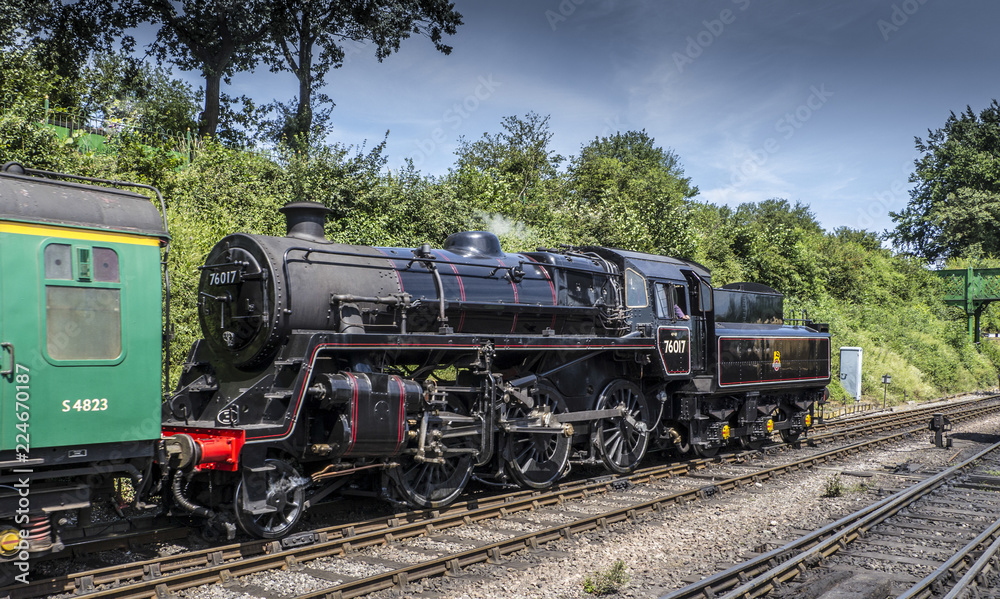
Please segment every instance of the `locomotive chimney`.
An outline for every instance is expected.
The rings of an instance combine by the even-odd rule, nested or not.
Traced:
[[[324,234],[324,227],[326,216],[333,211],[319,203],[310,201],[289,202],[278,210],[285,215],[287,230],[286,236],[316,242],[329,243]]]

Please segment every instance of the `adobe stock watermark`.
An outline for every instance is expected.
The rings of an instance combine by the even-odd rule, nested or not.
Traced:
[[[786,113],[774,123],[774,129],[781,137],[769,137],[757,148],[749,152],[749,156],[744,160],[733,174],[731,180],[732,184],[737,185],[744,183],[762,167],[767,163],[770,157],[781,149],[782,140],[786,141],[791,139],[814,114],[824,106],[835,93],[826,88],[825,83],[818,86],[811,86],[809,95],[804,102],[793,110]]]
[[[903,0],[902,2],[893,4],[891,13],[888,20],[883,19],[879,19],[876,24],[882,36],[884,41],[888,42],[891,34],[898,32],[902,27],[908,23],[910,18],[917,13],[922,6],[928,2],[928,0]]]
[[[913,167],[912,161],[903,162],[900,171],[903,176],[893,181],[888,188],[874,194],[867,206],[857,209],[857,229],[868,229],[875,224],[876,220],[886,217],[891,210],[898,210],[906,205],[909,199],[909,177]]]
[[[441,124],[433,129],[427,137],[416,142],[417,151],[413,157],[414,166],[419,166],[443,144],[447,141],[446,130],[455,131],[480,107],[482,103],[488,100],[502,84],[494,79],[492,73],[489,76],[478,76],[478,84],[473,91],[460,101],[455,103],[443,112],[440,120]]]
[[[19,465],[10,470],[18,482],[8,487],[16,492],[16,505],[14,523],[19,527],[0,531],[0,556],[11,559],[13,568],[19,573],[13,577],[19,582],[27,584],[30,567],[31,494],[31,484],[33,469],[27,466],[31,461],[30,426],[33,392],[32,380],[35,376],[27,365],[17,362],[10,373],[14,388],[13,413],[9,415],[14,423],[14,455]]]
[[[561,0],[557,7],[557,11],[549,9],[544,14],[553,32],[556,31],[558,24],[567,21],[576,11],[578,7],[588,0]]]
[[[712,45],[726,30],[727,26],[732,25],[737,19],[738,13],[732,9],[726,8],[721,11],[716,19],[702,21],[704,28],[695,35],[686,37],[687,44],[682,52],[673,52],[672,57],[678,72],[682,73],[687,66],[691,64],[704,53],[705,49]],[[740,13],[744,11],[751,5],[751,0],[731,0]]]

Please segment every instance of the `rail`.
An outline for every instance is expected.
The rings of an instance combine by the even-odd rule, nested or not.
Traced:
[[[299,533],[278,541],[255,541],[227,545],[121,566],[109,567],[33,583],[28,587],[19,589],[19,596],[32,597],[87,589],[87,596],[119,599],[157,596],[275,568],[293,568],[302,562],[326,556],[345,556],[364,548],[430,534],[476,522],[563,503],[573,499],[614,490],[622,485],[649,483],[692,473],[718,461],[744,463],[747,455],[760,453],[751,451],[651,466],[626,476],[570,481],[545,492],[519,491],[488,497],[471,499],[442,510],[420,511]],[[415,564],[376,576],[326,588],[306,597],[353,597],[413,581],[422,577],[457,571],[470,564],[484,562],[558,539],[623,521],[636,521],[644,514],[660,511],[669,505],[687,503],[740,487],[774,479],[787,473],[820,464],[926,430],[925,413],[916,410],[907,424],[900,423],[898,414],[884,415],[890,434],[862,441],[706,485],[702,484],[617,509]],[[979,400],[955,406],[950,418],[956,422],[1000,411],[997,402]],[[818,436],[814,441],[839,440],[879,429],[871,423],[859,423],[859,431],[841,430]]]

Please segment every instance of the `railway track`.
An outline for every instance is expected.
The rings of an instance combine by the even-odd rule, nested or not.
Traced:
[[[781,460],[777,445],[764,452],[741,452],[713,458],[651,466],[624,477],[605,477],[568,482],[545,492],[520,491],[473,499],[440,511],[413,512],[351,524],[338,525],[292,535],[280,541],[236,543],[128,564],[86,571],[40,581],[9,590],[12,597],[37,597],[69,592],[90,597],[131,598],[165,596],[206,584],[227,583],[247,575],[278,568],[296,572],[305,562],[325,558],[348,558],[369,547],[390,546],[418,537],[459,539],[453,532],[488,521],[525,514],[549,514],[521,531],[511,531],[492,542],[476,542],[468,547],[365,577],[341,576],[302,596],[311,597],[355,597],[427,577],[456,572],[473,563],[502,560],[504,555],[538,547],[550,541],[609,526],[617,522],[634,521],[674,503],[686,503],[745,485],[761,483],[800,469],[810,467],[923,431],[932,412],[945,412],[955,422],[999,411],[998,402],[978,400],[897,413],[881,418],[863,418],[849,426],[829,426],[811,438],[796,460]],[[755,464],[751,471],[703,483],[696,477],[709,463],[747,465],[749,460],[779,463]],[[568,519],[553,515],[571,513],[573,502],[611,493],[617,507]],[[894,432],[823,451],[818,446],[867,435],[890,427]]]
[[[995,587],[998,581],[997,561],[1000,551],[1000,465],[1000,442],[956,465],[794,541],[660,598],[665,599],[710,598],[801,597],[807,588],[828,588],[835,585],[872,589],[872,596],[891,596],[906,599],[933,597],[958,598],[982,584],[984,588]]]

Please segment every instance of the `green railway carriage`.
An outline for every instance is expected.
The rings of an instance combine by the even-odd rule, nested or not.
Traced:
[[[161,249],[169,240],[160,213],[148,197],[128,191],[30,176],[18,165],[6,165],[0,172],[0,344],[0,513],[0,534],[29,528],[35,533],[33,550],[58,543],[58,536],[51,534],[52,516],[69,509],[87,509],[115,478],[128,477],[140,483],[152,462],[155,442],[161,435],[162,316]]]

